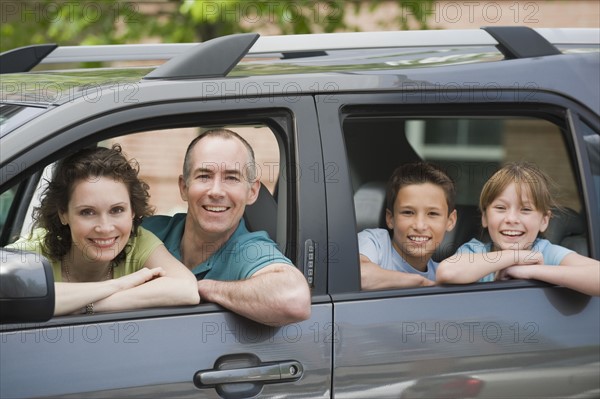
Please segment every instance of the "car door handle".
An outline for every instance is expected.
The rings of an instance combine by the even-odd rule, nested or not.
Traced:
[[[238,383],[250,383],[254,382],[267,383],[282,382],[296,380],[302,376],[303,370],[301,363],[294,361],[284,361],[282,362],[272,363],[259,366],[220,370],[205,370],[197,371],[194,376],[194,384],[200,388],[208,388],[223,384]]]

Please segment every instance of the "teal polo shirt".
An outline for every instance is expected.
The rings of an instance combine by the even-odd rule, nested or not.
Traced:
[[[240,223],[228,241],[212,255],[209,259],[193,268],[192,271],[198,280],[205,278],[224,281],[231,281],[247,279],[260,269],[271,264],[278,263],[293,265],[291,261],[280,252],[276,243],[263,231],[249,232],[246,227],[243,218]],[[184,232],[186,213],[179,213],[171,217],[162,215],[145,218],[141,226],[152,232],[161,240],[172,255],[180,261],[182,260],[180,249],[181,240]]]

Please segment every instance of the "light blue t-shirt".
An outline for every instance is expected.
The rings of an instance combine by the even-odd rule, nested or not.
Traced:
[[[387,230],[383,229],[367,229],[358,233],[359,253],[369,258],[374,263],[385,269],[395,271],[417,274],[430,280],[435,281],[435,276],[436,270],[439,264],[431,259],[427,263],[427,270],[422,272],[414,268],[407,262],[402,257],[393,246],[391,238]]]
[[[541,253],[544,259],[544,264],[553,266],[560,265],[565,256],[574,251],[561,246],[552,244],[551,242],[545,239],[537,238],[534,242],[531,249],[532,251],[536,251]],[[492,247],[492,243],[487,243],[485,244],[476,239],[472,239],[457,249],[455,256],[465,254],[478,254],[491,252]],[[493,272],[481,278],[478,282],[489,282],[494,281],[496,272]]]
[[[193,268],[192,271],[198,280],[205,278],[224,281],[242,280],[248,278],[261,269],[271,264],[278,263],[288,264],[293,266],[292,262],[279,251],[277,244],[268,237],[267,233],[263,231],[249,232],[245,226],[243,218],[234,232],[227,242],[212,255],[209,259]],[[175,258],[181,261],[180,247],[185,225],[186,213],[179,213],[171,217],[162,215],[145,218],[142,224],[144,228],[153,232],[159,239],[163,241],[166,247]]]

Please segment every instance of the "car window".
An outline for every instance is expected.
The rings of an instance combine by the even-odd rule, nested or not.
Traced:
[[[592,174],[592,183],[591,183],[596,194],[596,199],[600,201],[600,134],[593,130],[587,123],[582,123],[583,129],[583,138],[587,152],[590,165],[590,170]],[[597,202],[596,206],[600,206]]]
[[[40,107],[27,106],[18,104],[0,104],[0,137],[4,136],[4,134],[27,122],[46,110],[46,108]]]
[[[39,204],[39,197],[45,186],[47,180],[40,177],[45,175],[46,169],[40,173],[35,173],[25,178],[15,185],[7,188],[0,195],[0,245],[4,245],[9,244],[17,240],[20,236],[24,236],[30,233],[33,222],[33,208]],[[47,169],[51,168],[50,164]]]
[[[457,118],[455,119],[422,119],[406,120],[405,125],[407,140],[423,160],[435,162],[444,168],[456,184],[458,204],[477,205],[481,188],[487,179],[504,163],[524,160],[536,164],[554,180],[559,189],[560,203],[577,211],[582,209],[570,161],[560,129],[553,123],[539,119],[521,118],[481,118],[475,119]]]
[[[562,212],[557,212],[547,232],[547,239],[587,255],[586,229],[578,186],[562,128],[550,121],[538,118],[516,117],[408,117],[384,116],[347,118],[344,124],[344,134],[354,194],[357,232],[367,228],[385,228],[385,183],[395,168],[404,163],[422,160],[438,164],[454,181],[456,186],[458,221],[453,231],[446,234],[443,242],[432,258],[440,261],[453,254],[458,247],[472,238],[484,239],[478,208],[479,196],[483,185],[494,172],[504,163],[518,161],[532,162],[547,173],[556,184],[555,197],[565,209],[567,216],[579,224],[577,241],[563,236],[568,233],[556,227],[565,220]]]
[[[178,212],[186,212],[187,204],[180,199],[178,184],[178,178],[182,173],[184,155],[188,145],[201,132],[212,127],[194,127],[141,132],[125,136],[116,137],[102,142],[101,145],[110,147],[113,143],[119,143],[129,158],[134,158],[140,165],[140,177],[150,185],[151,204],[156,208],[156,214],[172,215]],[[280,171],[280,151],[277,140],[272,130],[265,125],[245,126],[238,126],[226,125],[225,128],[230,129],[238,133],[247,140],[254,150],[257,166],[257,172],[262,184],[264,184],[271,194],[275,193]]]
[[[9,214],[17,189],[17,187],[12,187],[4,192],[0,194],[0,230],[3,229]]]

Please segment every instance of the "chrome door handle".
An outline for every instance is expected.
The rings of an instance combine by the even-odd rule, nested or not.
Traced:
[[[235,383],[250,383],[254,382],[269,383],[290,381],[299,379],[303,373],[303,368],[300,362],[294,361],[285,361],[281,362],[250,367],[220,370],[210,369],[212,370],[202,370],[195,373],[194,378],[194,384],[200,388],[206,388],[213,387],[217,385]]]

